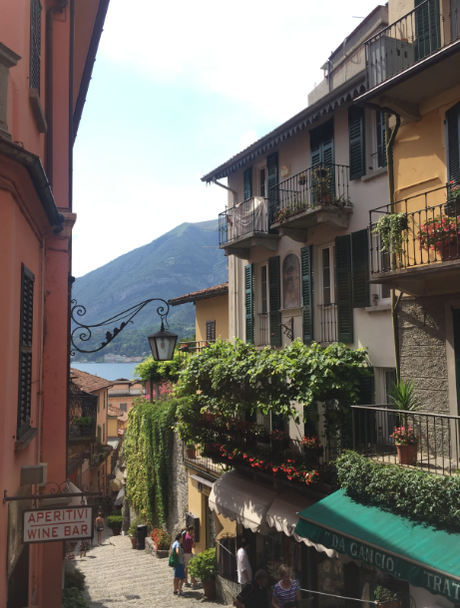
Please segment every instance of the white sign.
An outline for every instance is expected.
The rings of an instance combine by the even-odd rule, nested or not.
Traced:
[[[93,522],[92,507],[83,504],[81,507],[61,508],[50,508],[24,511],[23,540],[24,543],[51,542],[63,540],[76,540],[86,538],[92,538],[93,534]]]

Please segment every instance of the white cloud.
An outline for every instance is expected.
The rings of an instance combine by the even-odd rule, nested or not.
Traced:
[[[320,76],[320,67],[331,53],[361,21],[352,15],[366,16],[376,5],[372,0],[356,0],[351,4],[342,0],[315,3],[303,0],[289,0],[283,3],[269,4],[264,0],[234,0],[230,3],[211,0],[180,0],[160,3],[149,0],[137,0],[134,10],[127,10],[124,0],[112,0],[110,6],[100,51],[117,62],[129,64],[132,69],[159,82],[172,82],[177,79],[214,90],[228,97],[246,101],[268,118],[284,120],[307,106],[307,95]]]

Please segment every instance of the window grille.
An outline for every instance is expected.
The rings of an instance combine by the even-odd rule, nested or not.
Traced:
[[[31,0],[30,25],[30,73],[29,84],[30,88],[36,89],[40,95],[40,81],[41,59],[41,14],[42,8],[40,0]]]
[[[30,427],[31,405],[32,363],[33,310],[34,274],[22,264],[21,289],[20,339],[19,378],[17,438],[21,437]]]
[[[216,321],[215,320],[206,322],[206,339],[208,342],[211,341],[215,341],[216,331]]]

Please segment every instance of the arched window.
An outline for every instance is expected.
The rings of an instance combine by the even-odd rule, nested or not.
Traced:
[[[284,260],[283,265],[283,309],[300,307],[300,265],[298,257],[293,254],[288,254]]]

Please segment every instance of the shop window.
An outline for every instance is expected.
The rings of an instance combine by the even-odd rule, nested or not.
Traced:
[[[284,260],[283,265],[283,309],[300,307],[300,263],[298,257],[293,254],[288,254]]]

